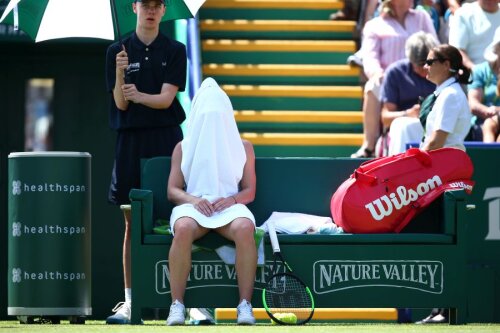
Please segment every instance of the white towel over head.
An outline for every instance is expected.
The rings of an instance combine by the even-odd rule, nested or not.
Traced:
[[[193,195],[207,198],[226,197],[237,193],[239,183],[242,177],[244,166],[246,162],[246,155],[234,117],[233,107],[227,95],[212,78],[206,78],[194,97],[191,112],[188,119],[185,138],[182,143],[182,158],[181,169],[187,185],[187,192]]]

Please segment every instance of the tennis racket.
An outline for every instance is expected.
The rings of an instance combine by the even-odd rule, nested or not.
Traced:
[[[267,282],[262,294],[262,300],[265,309],[270,318],[279,324],[284,325],[301,325],[307,323],[312,318],[314,311],[314,300],[310,290],[301,279],[291,272],[292,270],[281,254],[280,248],[275,229],[274,223],[268,223],[269,234],[273,250],[274,260],[273,268],[274,272]],[[278,259],[286,269],[286,272],[278,272]]]

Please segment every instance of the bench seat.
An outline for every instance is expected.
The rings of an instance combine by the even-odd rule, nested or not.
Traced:
[[[307,235],[279,235],[279,241],[281,245],[290,244],[297,244],[301,245],[318,244],[332,245],[341,244],[452,244],[455,236],[442,234],[421,234],[417,233],[405,234],[346,234],[328,235],[315,234]],[[149,234],[144,236],[143,244],[162,244],[169,245],[172,241],[172,235]],[[216,234],[207,234],[204,240],[197,242],[200,246],[212,246],[216,247],[230,242],[226,241],[221,237]],[[269,243],[268,239],[265,243]]]

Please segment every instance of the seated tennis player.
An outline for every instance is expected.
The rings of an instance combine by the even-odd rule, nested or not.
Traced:
[[[254,200],[256,188],[255,159],[252,143],[241,139],[235,122],[232,105],[227,95],[211,77],[203,81],[193,100],[184,139],[174,149],[171,162],[171,170],[168,182],[168,199],[177,205],[173,210],[170,221],[174,236],[169,255],[170,282],[172,303],[166,325],[183,325],[185,321],[184,297],[187,281],[191,268],[191,247],[193,242],[211,231],[217,232],[226,238],[234,241],[236,248],[236,269],[240,297],[237,309],[237,323],[243,325],[254,325],[255,320],[250,302],[253,291],[257,261],[257,251],[254,239],[255,221],[254,216],[245,205]]]

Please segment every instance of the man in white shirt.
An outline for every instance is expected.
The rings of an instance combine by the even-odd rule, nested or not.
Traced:
[[[466,67],[471,68],[476,64],[485,61],[483,54],[486,48],[492,41],[496,28],[500,26],[500,19],[499,0],[477,0],[476,2],[470,3],[465,3],[456,11],[453,19],[450,23],[449,40],[449,44],[458,48],[462,54],[463,62]]]

